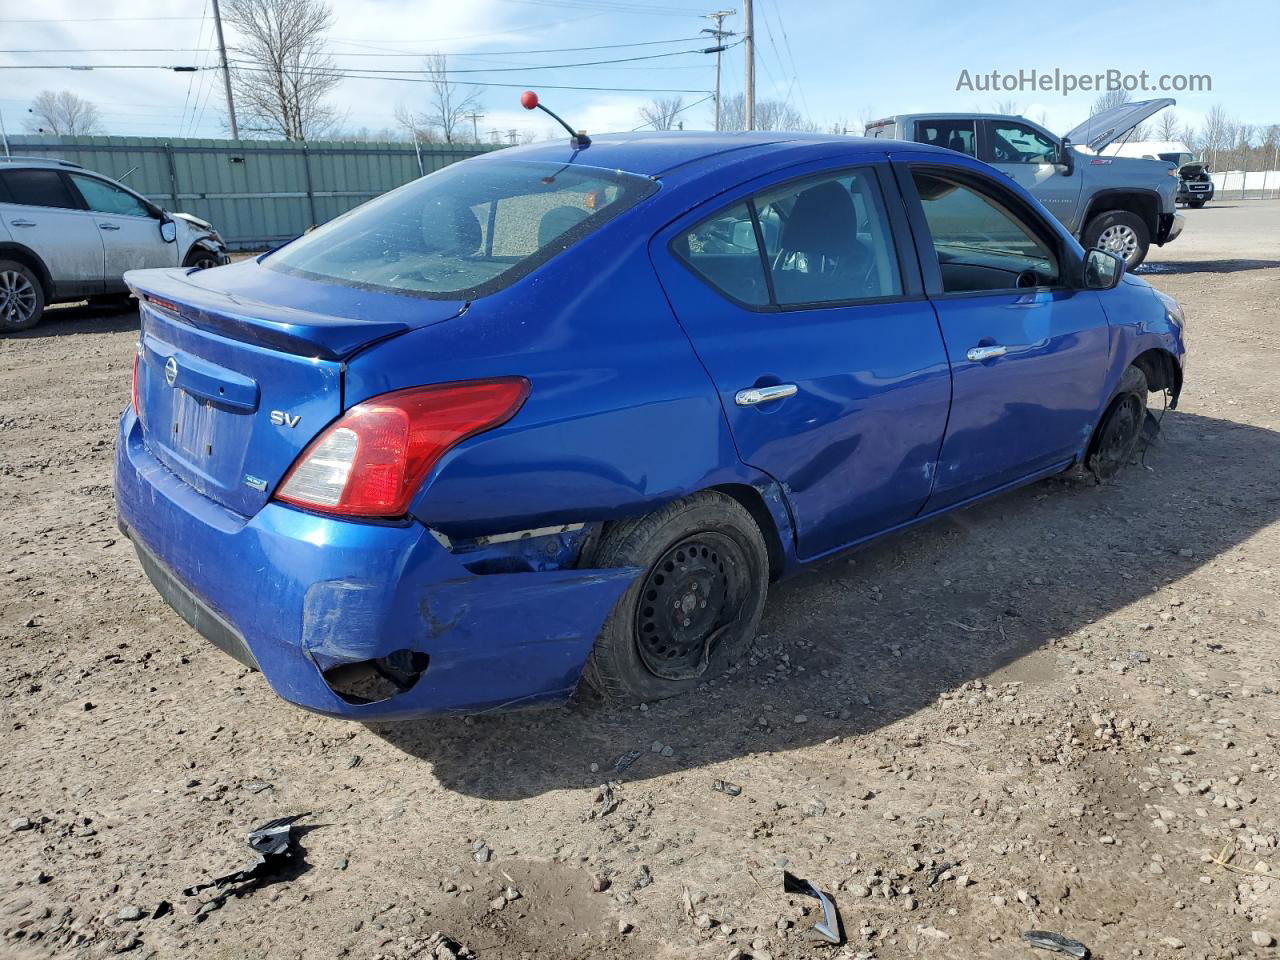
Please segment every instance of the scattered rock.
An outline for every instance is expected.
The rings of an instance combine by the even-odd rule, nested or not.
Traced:
[[[12,832],[19,832],[32,829],[33,825],[32,821],[26,817],[18,817],[9,821],[9,827]]]
[[[1270,947],[1275,945],[1276,941],[1276,937],[1267,931],[1254,930],[1251,934],[1251,939],[1253,944],[1259,947]]]
[[[144,911],[136,905],[130,905],[121,909],[117,914],[118,919],[124,921],[134,921],[141,920],[146,915]]]

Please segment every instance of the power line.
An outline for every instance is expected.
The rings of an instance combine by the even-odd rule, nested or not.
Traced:
[[[463,52],[448,52],[450,58],[463,58],[493,56],[526,55],[641,47],[693,41],[705,41],[706,37],[695,36],[662,40],[562,48],[548,48],[532,50],[506,50]],[[395,52],[349,53],[337,51],[330,51],[331,55],[354,57],[421,57],[430,55],[435,52]]]
[[[451,75],[502,72],[521,72],[533,70],[565,69],[583,67],[604,66],[614,64],[644,61],[711,52],[711,50],[683,50],[664,53],[616,59],[572,63],[486,68],[450,69],[433,72]],[[424,70],[395,70],[378,68],[378,72],[392,74],[422,74]],[[344,70],[370,72],[375,68],[340,68]],[[230,61],[237,65],[253,64],[255,61],[234,60]]]
[[[158,16],[156,17],[101,17],[79,18],[0,18],[0,22],[15,23],[61,23],[84,22],[109,22],[164,21],[197,20],[202,18],[194,16]]]
[[[713,92],[699,100],[695,101],[676,110],[671,113],[669,117],[674,117],[684,112],[716,98],[716,94]],[[639,126],[632,128],[631,132],[636,132],[641,130],[645,127],[652,125],[653,121],[647,121]]]
[[[416,75],[405,76],[401,75],[388,76],[381,73],[364,73],[336,70],[311,70],[312,75],[361,80],[379,80],[397,82],[430,83],[431,79],[421,75],[421,71],[398,71],[402,74],[407,73]],[[539,83],[541,89],[594,91],[601,92],[674,93],[705,94],[711,92],[704,89],[648,88],[574,85],[562,85]],[[521,89],[528,86],[523,83],[508,83],[467,80],[468,85],[477,86]],[[242,71],[252,73],[272,73],[266,69],[250,67],[239,67]]]

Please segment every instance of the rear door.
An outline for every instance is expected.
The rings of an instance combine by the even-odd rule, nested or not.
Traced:
[[[953,375],[953,403],[929,510],[939,509],[1068,464],[1091,436],[1109,354],[1109,328],[1096,293],[1073,287],[1075,250],[1033,207],[973,164],[944,165],[919,154],[917,162],[896,158],[928,290],[937,313]]]
[[[920,143],[941,147],[975,157],[977,156],[977,122],[974,118],[958,117],[928,117],[915,119],[912,139]]]
[[[101,236],[105,255],[104,279],[108,288],[123,289],[123,274],[128,270],[178,265],[177,243],[166,243],[160,233],[160,221],[139,197],[113,184],[85,174],[67,173],[69,178],[82,200]]]
[[[104,250],[98,230],[62,171],[55,168],[34,167],[0,170],[0,182],[4,189],[0,199],[0,215],[13,239],[34,251],[48,267],[59,297],[82,296],[103,292]]]
[[[913,250],[897,244],[909,234],[885,162],[832,169],[829,163],[796,168],[785,178],[775,174],[716,199],[656,235],[650,252],[675,312],[717,388],[740,458],[775,478],[785,490],[796,525],[798,554],[806,560],[908,521],[917,514],[929,494],[950,400],[948,363],[933,309],[922,295]]]

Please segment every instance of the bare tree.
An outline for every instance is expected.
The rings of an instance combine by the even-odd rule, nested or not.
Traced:
[[[993,107],[993,113],[1014,116],[1021,114],[1020,104],[1013,100],[1009,99],[1005,100],[996,101]]]
[[[644,126],[650,126],[655,130],[664,131],[674,129],[676,125],[676,117],[684,107],[683,97],[677,96],[668,98],[655,97],[650,103],[640,108],[638,114]]]
[[[795,107],[783,101],[773,100],[757,100],[754,115],[754,127],[758,130],[804,132],[819,132],[821,127],[801,114]],[[745,128],[745,102],[743,94],[739,93],[724,99],[721,110],[721,131],[741,130]]]
[[[231,48],[238,55],[232,78],[242,130],[298,141],[316,138],[330,132],[339,119],[337,112],[324,101],[341,80],[334,60],[324,52],[326,34],[334,22],[332,10],[324,0],[223,0],[223,20],[235,27],[239,42]]]
[[[449,78],[446,54],[437,53],[427,57],[424,62],[424,70],[429,81],[430,90],[427,109],[420,117],[424,127],[438,131],[444,142],[451,143],[467,139],[466,115],[480,107],[479,88],[453,82]]]
[[[1179,139],[1179,125],[1176,112],[1169,109],[1160,112],[1159,117],[1155,125],[1155,135],[1157,139],[1164,141],[1175,141]]]
[[[428,124],[426,118],[415,113],[404,102],[396,104],[393,114],[398,123],[402,125],[408,133],[411,142],[426,143],[434,143],[438,141],[435,131]]]
[[[101,133],[102,127],[97,108],[94,104],[69,91],[54,92],[46,90],[36,96],[30,105],[26,126],[29,132],[68,136],[91,135]]]
[[[1099,95],[1094,101],[1091,107],[1090,116],[1097,115],[1113,108],[1131,102],[1131,97],[1128,91],[1122,87],[1113,90],[1109,90]]]

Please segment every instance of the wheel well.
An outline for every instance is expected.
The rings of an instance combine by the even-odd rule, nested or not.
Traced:
[[[39,257],[27,248],[10,244],[0,244],[0,258],[13,260],[21,263],[33,271],[41,284],[43,289],[46,303],[52,301],[54,293],[54,286],[49,272]]]
[[[761,532],[767,548],[771,581],[781,575],[785,562],[785,554],[777,526],[761,492],[755,487],[745,484],[726,484],[711,488],[734,499],[749,512]]]
[[[1099,194],[1093,198],[1084,222],[1085,230],[1096,217],[1111,211],[1125,211],[1138,216],[1147,226],[1153,240],[1158,230],[1159,198],[1155,195],[1142,192],[1131,192],[1118,191]]]
[[[192,243],[183,260],[183,267],[191,266],[197,253],[201,251],[216,253],[216,251],[202,239]]]
[[[1131,364],[1142,370],[1147,379],[1149,391],[1169,390],[1171,397],[1171,407],[1175,406],[1182,387],[1182,376],[1181,371],[1174,357],[1166,351],[1158,348],[1152,348],[1134,358]]]

